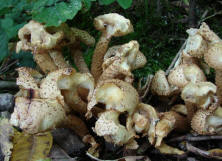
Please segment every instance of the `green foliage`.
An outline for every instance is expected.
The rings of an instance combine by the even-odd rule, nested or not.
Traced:
[[[132,4],[132,0],[99,0],[99,3],[102,5],[109,5],[116,1],[123,9],[128,9]]]

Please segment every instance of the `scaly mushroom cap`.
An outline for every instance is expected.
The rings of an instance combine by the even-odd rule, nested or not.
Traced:
[[[19,77],[16,80],[16,84],[19,85],[20,88],[25,89],[30,89],[37,90],[39,89],[39,85],[40,81],[43,77],[39,72],[31,68],[23,67],[19,67],[21,68],[16,69],[18,73]]]
[[[208,52],[205,53],[204,58],[204,59],[208,65],[216,70],[222,70],[222,42],[218,42],[210,45],[209,46]]]
[[[18,126],[26,132],[32,134],[38,133],[39,132],[43,132],[52,129],[59,126],[64,120],[66,116],[64,110],[62,106],[57,100],[47,99],[35,99],[37,98],[30,99],[21,97],[17,97],[15,100],[15,108],[10,120],[10,123],[15,126]]]
[[[194,82],[192,83],[206,81],[206,78],[202,70],[195,64],[182,64],[176,67],[176,68],[172,70],[168,76],[168,77],[169,84],[176,86],[180,88],[186,87],[184,86],[190,82]]]
[[[24,25],[23,28],[20,29],[18,33],[18,36],[20,40],[17,44],[16,49],[17,53],[18,52],[21,50],[25,50],[25,51],[29,50],[33,51],[35,48],[40,49],[46,49],[46,50],[54,48],[63,37],[63,32],[57,32],[54,34],[50,34],[45,30],[44,25],[41,24],[35,21],[31,20],[28,24]]]
[[[58,85],[58,80],[62,77],[60,76],[66,75],[70,75],[74,72],[75,74],[75,70],[71,68],[65,68],[54,71],[48,74],[47,77],[42,80],[40,87],[40,94],[41,98],[54,99],[58,99],[63,106],[65,106],[64,98],[61,93],[60,87]]]
[[[166,78],[165,73],[163,70],[160,70],[156,72],[152,80],[151,85],[151,89],[152,93],[157,95],[164,96],[168,96],[170,94],[171,90],[168,82]]]
[[[107,109],[111,109],[116,110],[119,112],[123,112],[127,111],[129,115],[132,115],[139,101],[139,97],[137,92],[135,88],[130,84],[120,80],[114,79],[110,79],[112,80],[107,80],[99,83],[93,93],[92,97],[91,97],[87,107],[88,111],[87,115],[90,116],[90,112],[93,107],[98,103],[102,103],[105,104],[106,108]]]
[[[187,34],[188,32],[189,36],[187,40],[186,46],[184,50],[185,52],[194,57],[201,58],[202,58],[204,54],[207,50],[207,45],[206,41],[202,38],[202,36],[198,34],[198,29],[194,29],[192,28],[188,30],[187,29]]]
[[[95,131],[98,136],[103,136],[107,142],[109,142],[113,143],[117,145],[121,145],[126,144],[132,140],[135,136],[135,133],[128,129],[122,125],[121,125],[119,121],[119,117],[120,113],[114,110],[109,110],[102,113],[101,114],[95,124]]]
[[[213,100],[212,96],[216,93],[217,88],[213,83],[209,82],[205,82],[193,83],[191,82],[185,86],[182,91],[181,95],[182,99],[186,102],[189,102],[198,105],[198,107],[204,108],[204,109],[208,108],[210,104],[211,104]]]
[[[106,14],[96,17],[94,20],[94,25],[96,29],[102,31],[102,32],[106,32],[108,38],[110,38],[112,36],[117,36],[115,37],[122,36],[123,36],[130,33],[134,31],[133,28],[133,27],[129,19],[127,19],[124,17],[116,13],[108,13],[110,14]]]
[[[198,32],[202,37],[203,35],[203,38],[211,43],[213,43],[221,41],[221,39],[211,30],[210,29],[208,25],[204,22],[203,22],[200,27],[198,31]]]
[[[197,132],[197,133],[202,135],[209,134],[213,134],[213,131],[209,131],[207,123],[207,119],[211,114],[212,112],[208,110],[203,110],[201,109],[197,111],[193,117],[191,122],[191,126],[193,130]]]

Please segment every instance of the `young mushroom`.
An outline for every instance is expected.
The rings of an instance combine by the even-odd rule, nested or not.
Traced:
[[[130,144],[134,141],[135,135],[136,137],[134,130],[126,126],[121,125],[119,120],[120,114],[118,111],[112,110],[108,110],[102,113],[101,113],[98,119],[95,124],[95,130],[94,128],[95,133],[99,136],[103,136],[106,141],[112,143],[113,143],[116,145],[125,145]],[[130,124],[130,120],[128,118],[126,121],[126,124]],[[139,146],[137,145],[135,148],[136,148]]]
[[[191,82],[185,86],[182,91],[181,96],[181,97],[185,102],[187,108],[187,112],[188,120],[190,121],[192,118],[197,108],[208,109],[211,107],[212,108],[216,108],[217,106],[217,101],[214,96],[214,95],[216,92],[217,88],[213,83],[209,82],[205,82],[193,83]]]
[[[94,25],[96,29],[102,32],[102,34],[98,42],[94,51],[93,57],[92,59],[91,72],[95,80],[96,81],[97,81],[102,73],[102,69],[103,59],[108,47],[108,45],[110,41],[113,36],[116,37],[123,36],[129,33],[133,32],[133,27],[129,19],[127,19],[124,17],[116,13],[109,13],[111,14],[107,14],[99,16],[94,19]]]
[[[118,50],[113,51],[115,55],[114,57],[111,57],[107,59],[106,60],[103,64],[103,72],[100,77],[98,81],[103,81],[109,79],[119,79],[124,80],[127,82],[132,83],[133,79],[133,76],[131,72],[134,69],[132,68],[137,68],[142,66],[143,64],[142,63],[146,62],[146,58],[143,56],[138,56],[139,53],[143,55],[139,50],[139,45],[137,41],[130,41],[130,42],[120,46],[119,48],[118,46]],[[110,52],[112,51],[108,51],[108,54],[111,55]],[[143,58],[145,58],[145,60],[140,60]],[[137,59],[137,63],[136,65],[136,61]]]
[[[204,135],[221,134],[222,134],[222,119],[221,115],[222,115],[221,111],[221,107],[218,107],[215,111],[209,110],[205,110],[201,109],[197,111],[192,120],[191,125],[192,129],[198,133],[199,134]]]

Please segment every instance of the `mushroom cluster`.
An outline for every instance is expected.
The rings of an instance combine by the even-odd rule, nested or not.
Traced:
[[[20,90],[16,95],[15,104],[15,108],[11,118],[11,124],[19,127],[26,132],[34,134],[60,127],[67,127],[73,130],[86,142],[93,146],[88,151],[98,157],[98,145],[92,135],[97,135],[104,138],[105,141],[119,146],[123,146],[127,149],[137,149],[139,146],[137,140],[142,137],[147,137],[150,144],[155,146],[161,152],[175,154],[185,154],[181,150],[166,145],[163,140],[173,130],[183,132],[190,130],[190,127],[199,134],[218,134],[222,133],[222,109],[220,105],[222,101],[222,67],[221,69],[222,44],[220,38],[204,23],[197,29],[190,29],[186,31],[189,35],[186,45],[181,55],[181,61],[178,62],[168,75],[162,70],[157,71],[152,79],[149,87],[152,95],[156,98],[161,98],[170,102],[166,103],[171,107],[168,111],[162,111],[158,109],[156,105],[151,102],[147,104],[143,102],[137,89],[133,86],[134,78],[132,71],[139,68],[143,67],[147,61],[145,56],[139,49],[139,43],[134,40],[124,44],[114,46],[109,48],[109,43],[112,37],[121,37],[134,31],[133,26],[129,20],[122,16],[116,13],[111,13],[96,17],[94,20],[94,25],[96,29],[102,32],[101,36],[95,47],[91,67],[91,73],[84,61],[80,46],[80,42],[84,43],[89,46],[93,46],[96,40],[85,31],[75,28],[70,27],[66,24],[62,24],[58,27],[45,27],[44,25],[32,20],[21,29],[18,34],[20,40],[17,44],[17,51],[23,50],[32,52],[34,59],[39,67],[40,71],[24,67],[17,69],[19,76],[17,80]],[[203,62],[216,70],[216,86],[212,82],[208,82],[201,65]],[[69,47],[79,72],[72,68],[68,61],[66,61],[61,52],[63,47]],[[85,124],[91,117],[96,118],[95,124],[91,128],[95,134],[90,133]]]

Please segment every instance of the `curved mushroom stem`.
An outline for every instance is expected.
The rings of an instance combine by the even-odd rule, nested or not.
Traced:
[[[163,142],[162,142],[160,146],[156,147],[160,152],[160,153],[167,154],[168,154],[183,155],[185,152],[178,149],[170,146],[166,144]]]
[[[53,51],[49,51],[49,54],[52,59],[57,67],[59,68],[57,69],[65,68],[69,68],[70,66],[65,60],[61,52],[60,51],[52,50]]]
[[[187,109],[187,119],[189,123],[190,123],[194,115],[197,110],[197,108],[194,103],[189,102],[185,101],[185,105]]]
[[[222,71],[218,70],[216,70],[216,75],[215,80],[217,88],[217,93],[219,105],[222,103]]]
[[[50,56],[49,56],[48,52],[43,51],[39,52],[41,51],[34,51],[33,53],[33,57],[35,61],[39,66],[40,68],[45,74],[56,70],[58,69],[57,67]]]
[[[83,54],[81,50],[79,49],[72,49],[71,54],[73,58],[74,62],[77,67],[79,71],[79,72],[84,73],[90,73],[89,69],[86,63],[85,62],[85,61],[82,55]]]
[[[104,58],[104,56],[108,48],[108,45],[111,39],[111,37],[107,37],[107,34],[104,32],[103,32],[97,44],[96,43],[96,48],[95,48],[92,60],[91,68],[91,72],[96,82],[97,82],[97,81],[102,73],[102,66]]]
[[[185,131],[188,129],[188,124],[187,119],[183,116],[173,111],[169,111],[164,113],[163,116],[159,122],[157,123],[156,128],[156,134],[157,138],[155,146],[156,147],[160,146],[162,142],[162,139],[168,135],[172,130]]]

